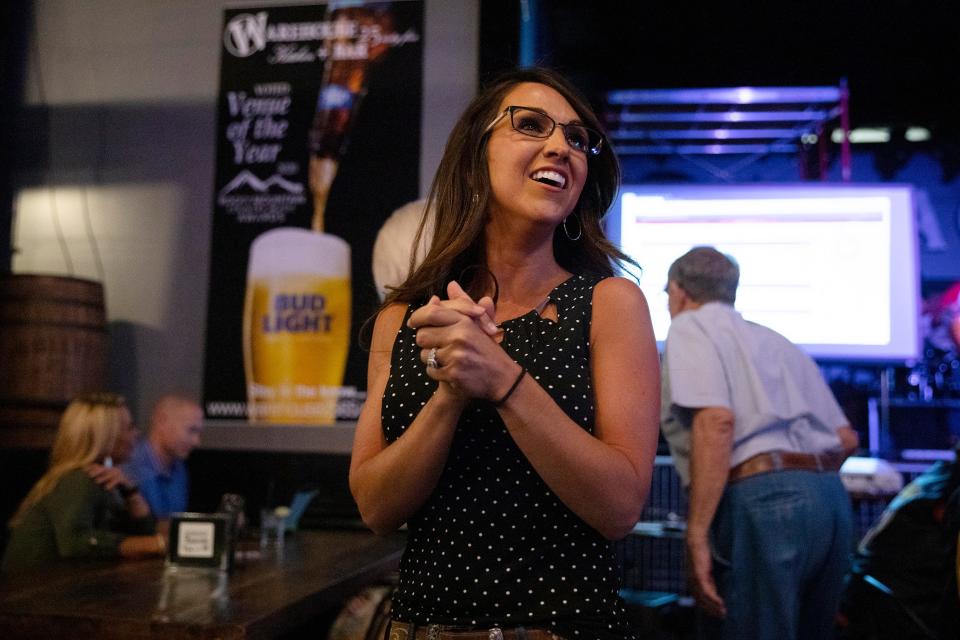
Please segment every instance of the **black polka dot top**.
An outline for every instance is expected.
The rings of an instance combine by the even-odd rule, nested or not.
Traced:
[[[393,605],[393,617],[404,622],[486,628],[493,626],[549,628],[568,638],[631,638],[618,592],[619,582],[612,545],[565,506],[538,475],[512,439],[492,403],[478,400],[468,405],[458,425],[445,468],[432,495],[409,522],[409,540],[401,563],[399,584]],[[594,403],[589,360],[589,338],[593,289],[600,276],[573,276],[551,291],[550,298],[557,308],[558,321],[542,318],[534,311],[501,324],[505,332],[502,347],[533,376],[574,421],[592,434],[594,427]],[[395,341],[390,374],[382,404],[382,426],[388,444],[400,437],[438,385],[426,375],[413,332],[404,321]]]

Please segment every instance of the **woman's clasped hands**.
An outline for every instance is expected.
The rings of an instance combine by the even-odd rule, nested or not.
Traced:
[[[488,295],[475,302],[456,281],[451,281],[447,286],[448,300],[443,300],[433,295],[428,303],[415,311],[408,320],[408,326],[416,330],[416,343],[421,349],[421,359],[429,376],[463,397],[496,400],[516,377],[519,367],[499,345],[502,333],[494,321],[496,305]]]

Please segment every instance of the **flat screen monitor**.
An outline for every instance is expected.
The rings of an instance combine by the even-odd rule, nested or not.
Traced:
[[[770,185],[756,186],[624,185],[606,222],[608,236],[642,267],[638,280],[650,304],[656,338],[662,346],[670,323],[665,290],[669,265],[693,246],[710,245],[736,258],[741,271],[736,307],[744,317],[774,329],[818,359],[833,360],[900,362],[919,357],[919,267],[912,193],[910,186]]]

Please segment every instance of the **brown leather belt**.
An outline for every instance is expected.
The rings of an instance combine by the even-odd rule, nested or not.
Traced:
[[[820,472],[835,472],[839,470],[845,457],[839,453],[827,453],[811,454],[782,451],[773,451],[755,455],[730,469],[728,477],[729,482],[740,480],[757,474],[785,470],[804,470]]]
[[[532,629],[516,628],[502,629],[498,627],[487,629],[474,629],[466,630],[462,628],[439,625],[413,626],[415,625],[394,620],[390,624],[389,640],[563,640],[561,637],[542,629]]]

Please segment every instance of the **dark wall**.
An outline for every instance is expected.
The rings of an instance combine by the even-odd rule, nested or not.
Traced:
[[[0,448],[0,485],[3,489],[0,493],[0,554],[5,547],[8,536],[7,524],[21,502],[35,482],[41,477],[46,469],[49,455],[47,450],[33,449],[8,449]]]
[[[245,497],[247,516],[253,524],[257,524],[261,507],[289,506],[295,492],[313,489],[318,491],[300,522],[301,528],[338,527],[361,527],[359,513],[350,494],[348,483],[349,456],[328,454],[228,451],[224,450],[196,450],[187,462],[191,477],[190,508],[204,512],[215,511],[223,493],[236,493]]]
[[[480,5],[480,13],[478,77],[482,84],[498,73],[516,67],[519,57],[520,9],[518,0],[481,0]]]
[[[28,133],[20,116],[26,68],[27,50],[32,19],[32,3],[27,0],[9,0],[0,4],[0,124],[0,213],[0,273],[10,272],[12,259],[11,238],[12,213],[14,200],[13,176],[17,165],[20,143]]]
[[[0,4],[0,274],[10,273],[12,258],[12,223],[15,189],[13,175],[19,164],[19,151],[22,147],[22,141],[29,132],[22,117],[22,102],[32,10],[32,3],[26,0],[9,0]],[[7,523],[21,500],[46,467],[48,453],[44,450],[16,450],[0,449],[0,482],[4,488],[0,495],[0,551],[5,547],[7,536]]]

